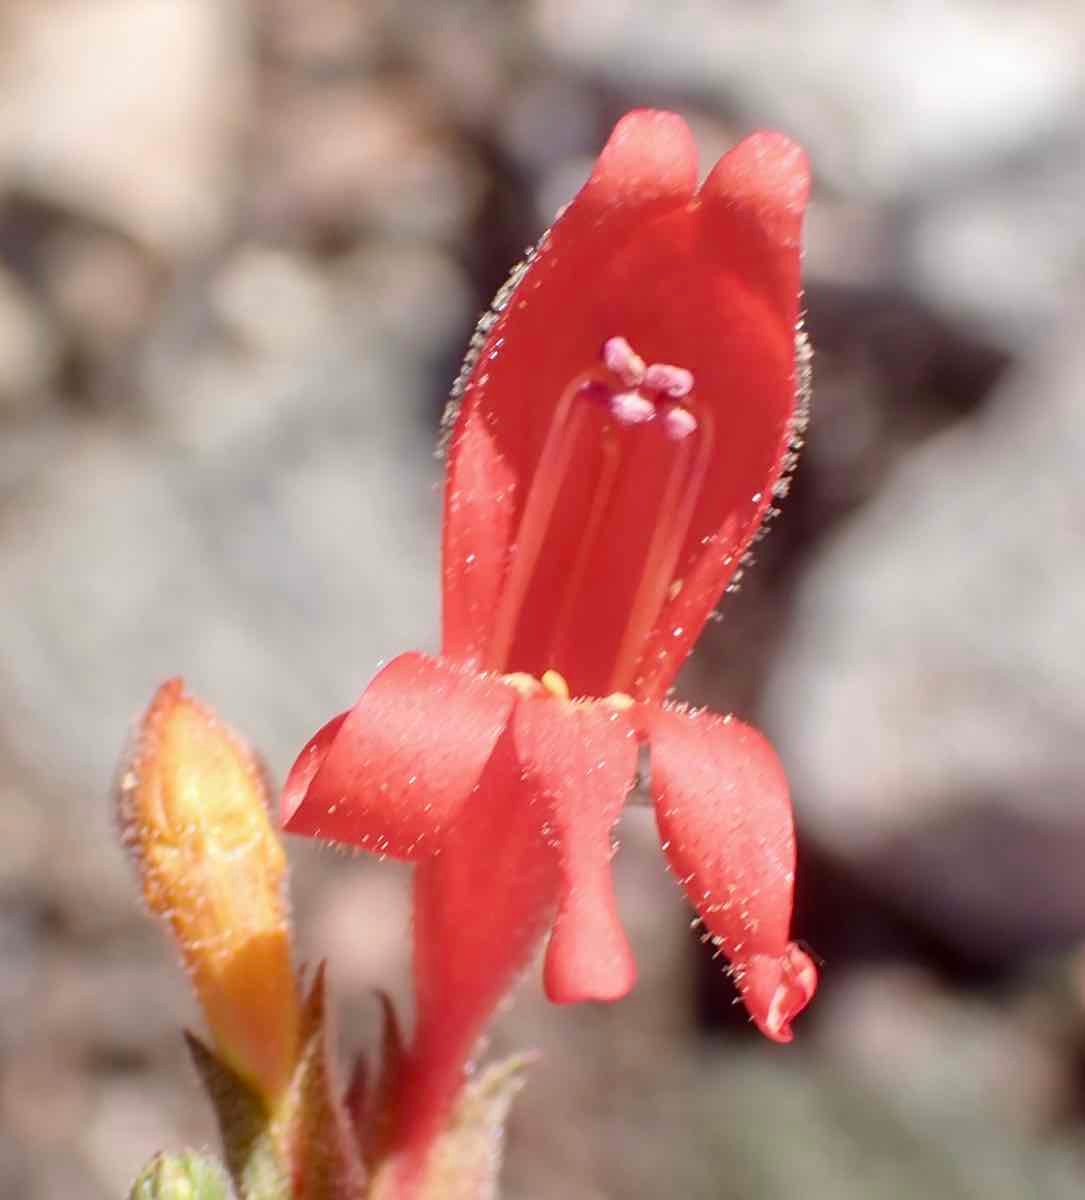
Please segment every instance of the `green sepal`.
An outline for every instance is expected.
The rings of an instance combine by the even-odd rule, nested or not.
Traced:
[[[299,1060],[277,1123],[280,1139],[292,1164],[298,1194],[309,1200],[361,1200],[365,1193],[365,1174],[346,1107],[339,1095],[331,1063],[332,1045],[325,1001],[326,985],[324,963],[316,968],[303,1008]]]
[[[537,1057],[532,1054],[518,1054],[490,1065],[466,1086],[454,1111],[449,1127],[433,1147],[418,1200],[496,1200],[503,1153],[505,1126],[513,1100],[526,1082],[526,1069]]]
[[[217,1162],[202,1155],[187,1151],[179,1154],[158,1154],[146,1165],[133,1185],[127,1200],[233,1200],[225,1172]]]
[[[240,1200],[292,1200],[286,1172],[278,1150],[270,1116],[262,1099],[228,1066],[194,1035],[186,1030],[185,1037],[191,1056],[215,1111],[228,1170]]]
[[[377,997],[382,1009],[382,1034],[380,1056],[380,1072],[376,1087],[368,1098],[358,1126],[361,1149],[365,1163],[372,1170],[383,1157],[395,1119],[397,1105],[400,1101],[400,1082],[407,1055],[405,1040],[391,999],[385,992],[378,992]]]

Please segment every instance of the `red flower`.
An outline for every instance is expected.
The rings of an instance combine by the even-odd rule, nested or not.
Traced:
[[[719,161],[698,191],[696,150],[686,124],[674,114],[640,111],[620,121],[586,185],[512,280],[481,327],[454,395],[461,403],[450,435],[444,529],[442,657],[405,654],[382,669],[355,706],[320,730],[295,763],[282,798],[285,828],[417,862],[415,942],[418,1024],[413,1052],[432,1094],[415,1119],[426,1125],[447,1107],[472,1044],[539,937],[550,929],[544,984],[556,1002],[618,999],[634,984],[634,963],[615,909],[610,872],[611,834],[636,775],[639,745],[649,746],[651,785],[664,851],[702,920],[728,959],[748,1009],[763,1033],[781,1042],[816,988],[816,968],[789,937],[795,847],[786,779],[763,736],[731,717],[684,710],[664,700],[676,674],[783,485],[799,422],[796,348],[800,228],[809,179],[803,152],[780,134],[755,133]]]

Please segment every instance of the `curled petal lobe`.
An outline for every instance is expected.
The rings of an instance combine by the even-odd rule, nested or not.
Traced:
[[[512,710],[517,693],[494,678],[476,675],[447,660],[410,653],[393,660],[376,676],[352,710],[322,728],[293,766],[283,795],[282,819],[285,830],[364,848],[408,860],[424,858],[438,850],[445,833],[475,789]]]
[[[755,954],[738,966],[735,973],[735,981],[743,1000],[761,1031],[772,1040],[786,1044],[792,1040],[791,1021],[806,1007],[816,990],[818,978],[817,969],[809,955],[794,943],[790,943],[784,953],[776,956]]]
[[[291,768],[280,797],[280,818],[283,829],[288,832],[303,832],[302,826],[305,820],[305,813],[300,816],[295,826],[294,819],[305,802],[310,785],[326,759],[342,726],[349,715],[349,711],[335,716],[317,731],[301,751]]]
[[[520,700],[511,723],[526,796],[546,822],[549,841],[556,853],[558,876],[558,913],[546,955],[543,978],[549,998],[559,1003],[615,1000],[625,995],[633,985],[636,967],[616,909],[610,863],[612,856],[611,835],[635,776],[638,751],[635,732],[625,713],[615,711],[603,703],[575,704],[546,695]]]
[[[777,1041],[790,1039],[790,1020],[806,1005],[816,986],[816,971],[807,956],[788,939],[793,897],[795,850],[789,791],[783,769],[767,740],[754,729],[734,719],[709,713],[664,708],[643,710],[650,731],[652,792],[664,851],[690,901],[731,965],[742,996],[759,1028]]]

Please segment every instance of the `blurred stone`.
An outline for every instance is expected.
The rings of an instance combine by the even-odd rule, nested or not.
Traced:
[[[408,361],[458,355],[463,348],[458,343],[474,314],[470,280],[452,256],[425,241],[404,240],[369,243],[347,258],[333,275],[340,318],[355,327],[372,329],[376,337],[387,340]]]
[[[1061,335],[1036,348],[1031,365],[1008,383],[989,408],[900,462],[880,494],[817,559],[802,585],[793,627],[778,657],[767,720],[792,774],[802,821],[815,838],[871,871],[871,879],[959,945],[1010,957],[1085,933],[1085,900],[1079,867],[1085,848],[1080,782],[1085,775],[1085,684],[1081,656],[1071,651],[1085,639],[1085,488],[1080,468],[1085,442],[1079,399],[1085,384],[1085,349],[1072,318]]]
[[[773,1057],[755,1048],[729,1058],[702,1056],[676,1105],[685,1105],[689,1121],[674,1135],[686,1144],[675,1156],[673,1194],[708,1199],[720,1196],[718,1180],[726,1178],[728,1199],[790,1200],[796,1196],[856,1200],[913,1200],[918,1195],[938,1196],[940,1200],[1015,1200],[1034,1195],[1050,1200],[1070,1200],[1077,1188],[1069,1138],[1031,1142],[1024,1132],[977,1113],[972,1105],[925,1108],[926,1101],[955,1063],[961,1076],[958,1086],[973,1100],[983,1083],[967,1079],[968,1063],[953,1053],[949,1062],[920,1061],[910,1076],[885,1076],[876,1087],[832,1054],[812,1056],[796,1051]]]
[[[179,1038],[182,1027],[198,1025],[198,1012],[182,970],[163,934],[157,954],[148,954],[137,940],[135,953],[115,949],[74,952],[54,956],[46,976],[47,996],[35,1013],[37,1039],[46,1044],[87,1046],[99,1060],[106,1062],[142,1063],[169,1048]]]
[[[356,238],[367,226],[398,236],[452,239],[461,236],[481,201],[482,182],[466,150],[439,132],[440,117],[421,90],[409,84],[363,87],[355,81],[332,81],[296,87],[285,86],[275,94],[276,120],[269,126],[262,161],[264,175],[256,196],[256,215],[262,226],[289,236],[303,230],[337,240]]]
[[[573,157],[582,158],[596,151],[596,116],[591,99],[584,89],[570,86],[568,79],[551,74],[523,81],[497,115],[497,128],[504,148],[523,167],[534,172],[545,171]]]
[[[62,1151],[77,1139],[79,1130],[89,1114],[92,1090],[89,1082],[67,1052],[70,1043],[28,1047],[6,1058],[0,1081],[0,1113],[5,1128],[15,1133],[16,1137],[36,1147],[37,1155],[44,1159],[62,1157]]]
[[[94,364],[113,368],[154,314],[160,281],[148,258],[129,240],[99,232],[65,230],[58,233],[46,243],[43,252],[43,274],[51,303],[79,351]]]
[[[54,380],[60,366],[61,348],[59,340],[42,310],[16,278],[0,266],[0,418],[30,412],[40,404]]]
[[[1080,7],[1057,0],[1017,0],[999,5],[997,21],[980,0],[881,5],[849,0],[819,7],[792,0],[771,4],[691,3],[676,11],[666,3],[614,0],[588,5],[572,0],[535,0],[533,15],[538,36],[560,62],[591,71],[634,96],[704,94],[724,105],[737,105],[751,127],[780,126],[805,142],[821,177],[849,190],[885,196],[921,193],[935,181],[954,176],[1021,149],[1064,127],[1078,110],[1084,16]]]
[[[256,6],[268,44],[280,59],[313,70],[332,69],[369,60],[380,47],[381,23],[381,6],[376,3],[359,4],[354,0],[308,0],[303,5],[294,0],[259,0]]]
[[[515,57],[522,34],[523,17],[516,7],[490,0],[435,5],[426,0],[393,0],[386,9],[390,31],[431,94],[442,115],[459,124],[488,130],[504,103],[509,76],[515,73]],[[425,28],[424,37],[418,34],[419,25]]]
[[[881,967],[830,981],[819,1000],[818,1041],[841,1066],[874,1091],[899,1099],[902,1108],[922,1111],[926,1122],[997,1122],[1029,1133],[1051,1127],[1072,1101],[1073,1078],[1067,1067],[1065,1045],[1039,1021],[1025,1021],[1015,1006],[949,996],[927,975],[908,967]]]
[[[103,1083],[97,1088],[92,1111],[81,1129],[81,1143],[87,1162],[105,1194],[117,1197],[124,1196],[144,1163],[163,1148],[176,1146],[180,1140],[177,1135],[176,1101],[165,1088],[145,1076],[137,1075]]]
[[[23,1146],[7,1131],[1,1131],[0,1136],[0,1194],[11,1196],[26,1196],[31,1194],[29,1154],[27,1147]]]
[[[113,845],[107,798],[115,762],[131,716],[142,708],[159,680],[180,672],[282,769],[332,706],[350,701],[381,659],[411,645],[424,645],[435,624],[437,569],[430,484],[437,474],[426,447],[405,441],[390,386],[356,392],[366,382],[343,371],[335,389],[297,383],[298,415],[270,435],[258,431],[258,455],[244,438],[220,450],[210,445],[187,462],[150,440],[115,435],[72,442],[38,485],[39,506],[5,531],[2,550],[8,568],[0,578],[0,620],[9,652],[0,669],[0,685],[19,724],[5,730],[18,766],[55,797],[73,845],[94,844],[77,866],[107,878],[121,879],[122,860]],[[60,578],[82,580],[78,588],[57,587]],[[369,413],[370,437],[361,436]]]
[[[570,202],[589,177],[595,160],[593,155],[584,155],[563,160],[544,173],[535,189],[535,226],[539,229],[547,229],[564,206]]]
[[[905,280],[926,300],[951,320],[966,320],[985,337],[1024,350],[1058,320],[1085,279],[1085,228],[1082,223],[1080,197],[1085,194],[1085,122],[1079,131],[1063,143],[1034,153],[1002,174],[985,177],[974,186],[934,199],[923,207],[903,240]]]
[[[267,247],[244,246],[230,258],[212,284],[210,305],[227,334],[255,357],[265,355],[287,358],[312,346],[322,333],[331,316],[330,298],[323,276],[299,256]]]
[[[38,1015],[37,1007],[43,992],[46,975],[47,953],[41,912],[33,902],[5,890],[0,909],[0,1052],[5,1057],[25,1046],[36,1030]]]
[[[39,479],[68,441],[67,430],[53,409],[43,406],[38,410],[6,423],[0,440],[0,506],[8,507],[16,503],[25,503]]]
[[[876,204],[861,203],[852,198],[817,197],[807,212],[804,230],[804,277],[807,285],[844,285],[855,288],[894,285],[897,268],[895,259],[896,233],[885,210]]]
[[[0,190],[15,187],[123,231],[169,254],[205,245],[221,233],[227,216],[236,158],[235,141],[245,90],[241,7],[232,0],[187,0],[183,3],[148,3],[142,0],[10,0],[0,20]]]
[[[348,863],[330,875],[307,922],[306,958],[329,961],[334,990],[360,997],[370,1004],[376,991],[402,990],[408,979],[411,950],[409,906],[409,871],[390,862],[379,864],[367,857]]]
[[[5,890],[22,890],[32,883],[45,860],[48,852],[48,816],[37,802],[28,788],[19,785],[14,780],[0,779],[0,886]]]

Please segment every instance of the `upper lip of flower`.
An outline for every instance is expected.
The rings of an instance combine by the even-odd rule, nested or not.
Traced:
[[[618,125],[586,186],[542,241],[514,289],[500,297],[453,396],[459,408],[449,446],[444,539],[444,653],[487,669],[539,673],[552,666],[566,675],[575,691],[597,695],[619,688],[641,699],[662,699],[763,520],[786,469],[799,414],[793,369],[799,292],[798,237],[808,182],[803,152],[780,134],[754,134],[721,159],[698,191],[695,145],[684,122],[669,113],[633,113]],[[710,469],[677,466],[673,442],[645,437],[615,476],[589,454],[602,429],[571,427],[571,393],[588,377],[631,415],[690,383],[695,434],[710,457]],[[546,530],[546,551],[540,558],[539,495],[566,488]],[[576,612],[562,612],[555,574],[573,575]],[[650,535],[682,500],[690,506],[662,534],[652,554]],[[621,540],[590,524],[609,505],[606,520],[627,531]],[[639,534],[644,542],[635,554],[629,544]]]
[[[457,1018],[441,1017],[444,1042],[465,1040],[527,950],[514,921],[557,905],[546,970],[548,989],[556,999],[614,998],[632,985],[633,965],[614,907],[609,871],[610,835],[635,772],[638,742],[650,742],[653,792],[665,853],[707,927],[736,967],[736,980],[754,1018],[770,1038],[788,1040],[790,1020],[813,995],[817,970],[788,938],[795,848],[786,778],[765,738],[733,718],[675,708],[662,699],[755,534],[789,465],[797,418],[795,335],[799,301],[798,238],[808,181],[803,152],[779,134],[755,134],[723,157],[697,191],[695,150],[687,126],[673,114],[636,112],[620,122],[588,181],[487,319],[456,390],[445,497],[442,658],[404,654],[381,671],[352,710],[324,726],[300,755],[283,790],[283,823],[289,829],[419,861],[419,995],[439,996],[448,971],[472,994]],[[431,1005],[420,1000],[420,1039],[426,1040]],[[471,926],[483,920],[473,903],[484,908],[488,943]],[[592,701],[618,691],[629,701]]]

